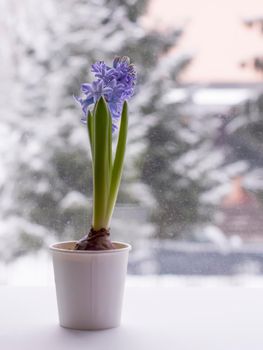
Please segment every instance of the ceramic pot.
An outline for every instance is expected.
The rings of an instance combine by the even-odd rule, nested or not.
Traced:
[[[129,244],[118,242],[113,242],[116,248],[112,250],[94,251],[78,251],[73,249],[76,241],[70,241],[52,244],[50,247],[52,253],[57,299],[60,326],[76,329],[94,330],[118,327],[120,324],[125,281],[128,259],[128,255],[131,248]]]

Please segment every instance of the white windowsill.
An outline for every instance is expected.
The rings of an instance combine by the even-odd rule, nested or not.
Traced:
[[[209,288],[192,287],[152,284],[146,285],[129,285],[126,290],[122,323],[121,327],[111,330],[91,332],[67,330],[58,326],[55,293],[54,289],[50,287],[0,287],[0,348],[6,350],[57,349],[69,350],[73,349],[110,350],[153,350],[157,349],[174,350],[263,350],[263,334],[262,330],[263,318],[263,287],[251,288],[224,286]]]

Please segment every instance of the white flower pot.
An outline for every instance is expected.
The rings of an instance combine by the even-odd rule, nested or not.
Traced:
[[[72,250],[76,242],[74,241],[56,243],[50,246],[53,258],[53,262],[57,297],[58,310],[60,325],[67,328],[93,330],[103,329],[116,327],[120,325],[123,296],[128,259],[128,255],[131,248],[129,244],[114,242],[116,249],[99,251],[86,251]]]

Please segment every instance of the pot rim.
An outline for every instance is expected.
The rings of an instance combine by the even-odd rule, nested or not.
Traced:
[[[72,254],[100,254],[117,253],[122,252],[128,250],[129,252],[132,248],[130,244],[118,241],[114,241],[111,243],[119,244],[123,246],[124,247],[114,249],[104,250],[74,250],[65,248],[61,248],[57,247],[58,245],[67,244],[72,244],[78,242],[76,241],[63,241],[59,242],[56,242],[50,245],[49,244],[49,249],[53,252],[65,253]]]

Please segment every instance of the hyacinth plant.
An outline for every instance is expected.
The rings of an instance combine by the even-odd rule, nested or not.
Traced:
[[[126,144],[128,124],[128,107],[127,102],[133,94],[136,80],[136,70],[127,56],[114,58],[112,68],[101,61],[94,63],[91,70],[95,76],[95,80],[90,84],[86,83],[81,85],[82,96],[76,98],[82,109],[83,115],[82,120],[87,126],[91,152],[93,172],[93,212],[92,223],[90,231],[76,243],[75,250],[99,250],[114,249],[114,245],[110,239],[110,224],[116,201],[121,180]],[[119,127],[118,141],[116,146],[115,155],[113,155],[112,138],[112,134],[117,132]]]

